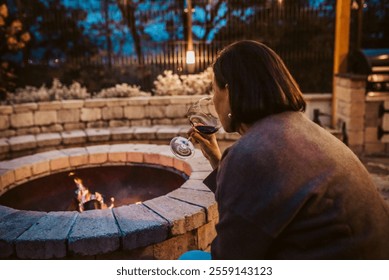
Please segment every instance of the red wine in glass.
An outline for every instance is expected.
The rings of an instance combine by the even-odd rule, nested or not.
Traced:
[[[206,125],[198,124],[199,125],[195,125],[194,128],[198,131],[203,134],[208,134],[206,135],[212,134],[217,132],[219,128],[218,127]]]

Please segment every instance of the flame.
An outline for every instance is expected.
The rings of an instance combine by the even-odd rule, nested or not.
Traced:
[[[74,177],[74,182],[75,182],[78,188],[78,189],[83,191],[88,190],[83,184],[82,180],[81,179],[76,177],[75,179]]]
[[[84,186],[82,179],[78,177],[74,177],[73,179],[77,187],[76,194],[77,195],[78,207],[79,212],[83,212],[84,210],[84,204],[90,200],[94,200],[98,201],[100,205],[100,209],[112,209],[114,206],[114,199],[112,196],[110,199],[111,203],[110,206],[107,206],[101,193],[97,192],[94,193],[94,194],[90,192],[88,188]],[[70,172],[68,176],[75,176],[75,172]]]

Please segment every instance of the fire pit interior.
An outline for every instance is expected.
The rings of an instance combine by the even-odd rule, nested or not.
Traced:
[[[180,173],[173,169],[151,166],[143,164],[133,164],[122,166],[105,166],[85,168],[53,174],[37,179],[29,181],[10,190],[0,197],[0,204],[20,210],[51,211],[73,211],[78,210],[77,195],[77,185],[73,179],[77,178],[81,179],[84,186],[93,194],[98,193],[102,195],[106,204],[110,206],[112,196],[114,199],[114,207],[145,201],[163,195],[181,186],[187,179],[185,174]]]

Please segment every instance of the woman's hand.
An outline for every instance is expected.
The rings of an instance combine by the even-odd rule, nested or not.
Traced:
[[[188,136],[193,139],[197,143],[200,145],[200,148],[203,154],[209,161],[213,169],[215,169],[218,167],[221,157],[221,152],[218,144],[216,139],[216,135],[214,134],[207,135],[203,134],[200,133],[193,128],[191,128],[188,132]]]

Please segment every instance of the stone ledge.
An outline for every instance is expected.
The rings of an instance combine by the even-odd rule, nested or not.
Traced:
[[[207,222],[217,219],[218,215],[217,205],[215,203],[215,197],[213,193],[204,191],[195,190],[191,189],[179,188],[167,194],[167,196],[190,204],[204,208],[206,212],[207,218]]]
[[[175,126],[167,125],[155,125],[153,126],[123,127],[103,128],[88,128],[84,130],[75,130],[56,133],[43,133],[35,135],[13,136],[6,138],[0,138],[0,160],[9,159],[15,156],[21,156],[36,153],[42,150],[56,149],[58,147],[79,146],[83,146],[89,143],[95,145],[101,143],[112,143],[124,141],[146,141],[150,142],[157,141],[162,141],[167,143],[174,137],[178,135],[185,136],[190,126],[180,125]],[[217,139],[228,142],[232,142],[238,140],[240,135],[226,133],[221,129],[217,134]]]
[[[21,136],[15,136],[8,139],[9,146],[11,151],[16,151],[27,150],[35,148],[37,145],[37,141],[35,136],[33,135],[25,135]]]
[[[112,211],[108,210],[89,210],[91,211],[86,211],[79,214],[72,228],[68,238],[68,245],[70,253],[86,256],[87,255],[93,255],[115,251],[119,249],[120,245],[120,237],[119,230],[116,224]]]
[[[8,207],[0,205],[0,220],[1,218],[13,213],[18,211],[18,210]]]
[[[144,205],[164,218],[168,221],[171,228],[171,235],[178,235],[183,234],[193,229],[197,228],[206,223],[206,217],[204,209],[200,207],[177,200],[171,198],[167,196],[162,196],[143,202]]]
[[[18,211],[7,215],[0,220],[0,258],[7,258],[15,256],[15,242],[18,237],[29,228],[34,224],[42,217],[46,215],[46,212],[26,211]]]
[[[67,237],[74,222],[78,215],[78,212],[51,212],[40,219],[19,237],[16,239],[16,253],[19,258],[26,259],[40,259],[63,258],[67,255]]]
[[[132,205],[124,206],[112,209],[118,223],[122,236],[122,245],[124,250],[130,250],[136,248],[141,247],[160,242],[167,239],[168,235],[168,222],[150,210],[146,206],[134,204]]]

